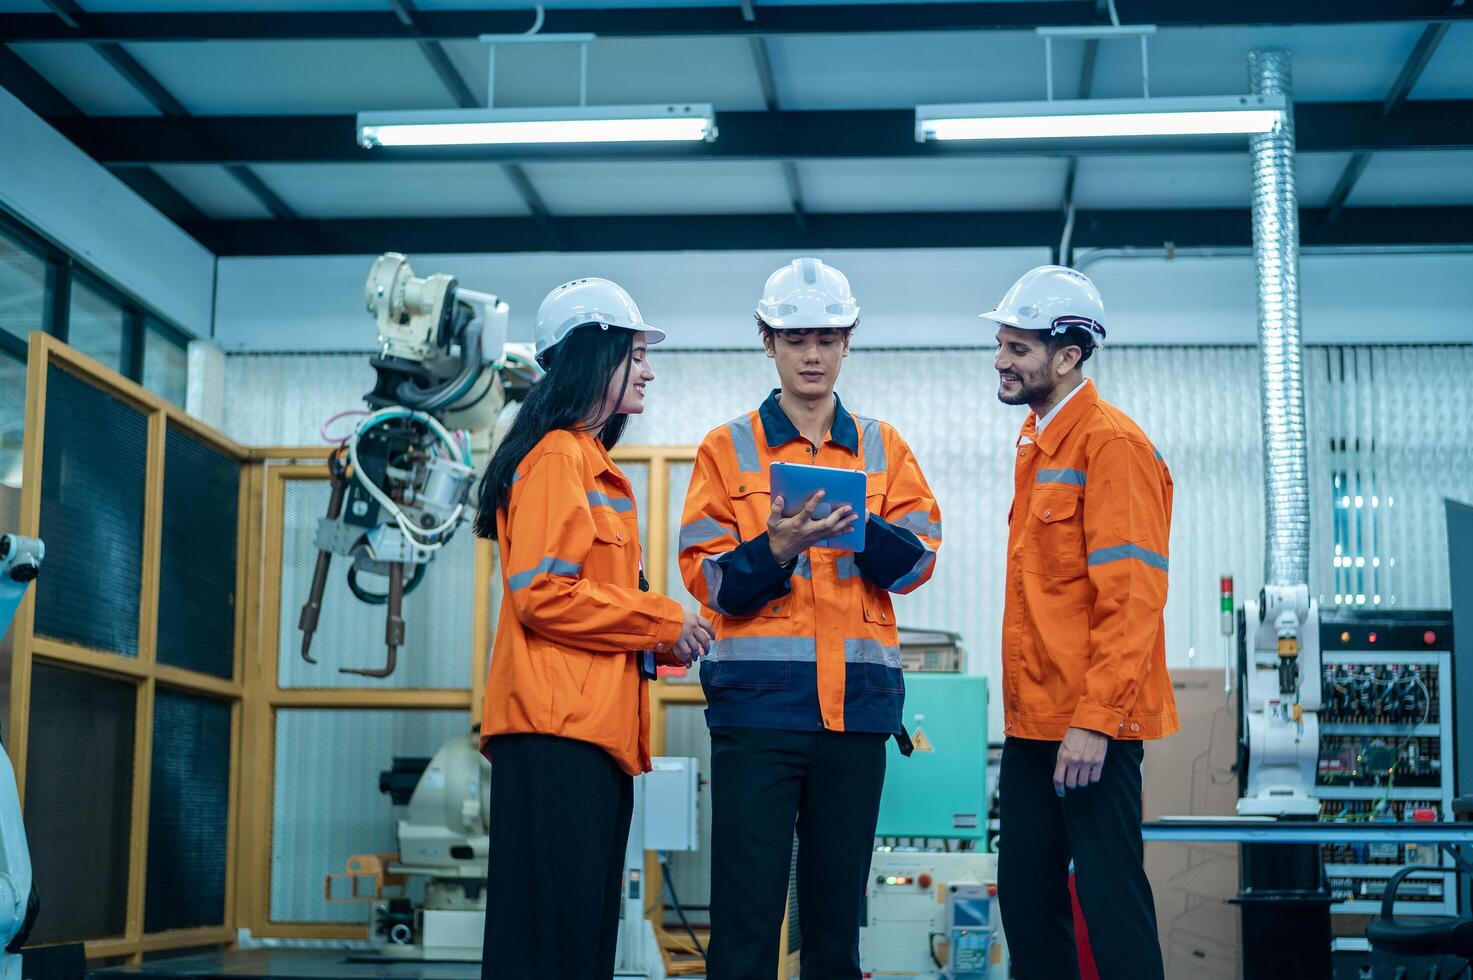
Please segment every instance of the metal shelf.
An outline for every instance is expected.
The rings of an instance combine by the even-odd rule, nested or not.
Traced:
[[[1314,790],[1315,796],[1322,799],[1345,800],[1380,799],[1384,796],[1390,800],[1404,801],[1417,800],[1440,800],[1445,792],[1444,785],[1418,787],[1393,787],[1389,792],[1383,787],[1316,786]]]
[[[1397,916],[1444,916],[1449,914],[1445,909],[1445,898],[1426,902],[1396,902],[1393,906],[1393,914]],[[1361,914],[1380,915],[1382,901],[1349,900],[1331,905],[1331,912],[1345,914]]]
[[[1321,735],[1373,735],[1412,737],[1438,737],[1441,733],[1441,726],[1437,723],[1430,723],[1412,726],[1379,723],[1321,722],[1320,727]]]
[[[1376,878],[1383,877],[1388,878],[1404,867],[1404,865],[1372,864],[1332,864],[1328,863],[1324,865],[1326,876]],[[1419,871],[1408,877],[1414,879],[1423,876],[1438,876],[1445,879],[1452,877],[1452,869],[1438,866],[1426,866],[1424,871]]]

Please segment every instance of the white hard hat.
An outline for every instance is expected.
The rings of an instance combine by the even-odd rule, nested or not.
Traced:
[[[755,312],[762,322],[775,329],[849,328],[855,325],[859,316],[859,307],[852,294],[848,280],[842,273],[816,258],[806,257],[796,259],[774,272],[767,281]]]
[[[1103,303],[1098,291],[1090,279],[1074,269],[1053,265],[1034,268],[1018,279],[1008,291],[997,308],[979,316],[1000,324],[1030,330],[1046,330],[1051,336],[1064,333],[1071,327],[1083,327],[1093,338],[1095,347],[1103,346],[1106,336]]]
[[[645,332],[647,344],[656,344],[667,338],[664,332],[644,322],[641,312],[628,292],[611,281],[600,278],[584,278],[561,284],[549,292],[538,309],[534,333],[536,357],[540,360],[544,354],[576,329],[587,326],[597,326],[605,330],[613,328]]]

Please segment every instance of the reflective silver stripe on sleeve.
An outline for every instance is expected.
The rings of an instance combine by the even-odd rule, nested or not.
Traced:
[[[910,571],[895,581],[890,587],[891,591],[901,592],[918,582],[933,567],[937,553],[922,541],[926,549],[925,553],[920,557]]]
[[[811,568],[811,563],[808,555],[806,552],[798,556],[794,570],[793,576],[805,579],[811,579],[812,575]]]
[[[1128,543],[1096,550],[1089,553],[1087,557],[1087,565],[1094,566],[1134,558],[1151,567],[1164,571],[1169,571],[1169,561],[1166,556],[1132,543]]]
[[[730,614],[718,603],[718,597],[725,571],[715,557],[707,557],[702,562],[702,571],[708,591],[708,595],[706,605],[715,611],[724,615]]]
[[[928,537],[938,540],[942,539],[942,523],[929,521],[929,511],[916,511],[902,517],[894,524],[920,536]]]
[[[691,547],[724,537],[737,538],[736,532],[710,517],[702,517],[682,526],[679,535],[679,549],[683,551]]]
[[[575,577],[581,574],[582,564],[566,561],[549,556],[543,559],[533,568],[509,577],[508,582],[509,589],[514,592],[527,587],[540,575],[547,574]]]

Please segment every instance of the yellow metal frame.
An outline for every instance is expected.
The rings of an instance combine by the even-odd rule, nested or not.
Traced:
[[[261,462],[262,505],[260,587],[253,614],[256,618],[256,668],[248,703],[253,716],[250,767],[258,790],[245,817],[247,860],[253,873],[242,877],[242,923],[256,936],[269,938],[366,939],[366,927],[352,924],[277,921],[270,918],[272,822],[275,775],[275,732],[277,712],[282,709],[319,708],[357,709],[465,710],[473,721],[480,719],[471,695],[476,661],[485,662],[489,635],[489,550],[479,543],[476,552],[476,598],[473,605],[473,637],[478,638],[468,656],[469,674],[465,688],[430,689],[334,688],[283,688],[279,685],[281,608],[285,491],[289,482],[327,480],[326,463],[306,461],[324,460],[332,448],[269,447],[252,451]]]
[[[149,951],[233,942],[237,915],[235,896],[238,860],[239,802],[243,771],[241,752],[248,619],[242,599],[246,593],[250,490],[247,473],[248,449],[186,415],[180,408],[50,336],[37,332],[30,335],[20,534],[39,537],[46,384],[51,366],[64,370],[148,417],[148,434],[138,652],[136,657],[72,644],[35,632],[35,592],[28,593],[14,620],[14,651],[11,676],[11,736],[8,747],[23,802],[29,737],[31,675],[35,661],[102,675],[133,684],[136,690],[135,733],[125,928],[122,936],[89,938],[83,942],[88,958],[117,957],[136,963]],[[154,700],[160,686],[224,700],[232,705],[224,922],[217,926],[146,934],[144,917]],[[165,438],[170,426],[183,431],[242,464],[237,550],[235,672],[229,680],[157,663],[157,647]]]
[[[490,594],[496,555],[491,541],[477,540],[470,673],[466,688],[421,690],[280,688],[279,683],[279,636],[285,488],[288,480],[326,480],[328,447],[244,447],[192,418],[172,404],[51,337],[40,333],[31,335],[20,533],[39,534],[46,380],[50,366],[61,367],[148,416],[149,429],[138,657],[84,647],[34,633],[34,592],[23,602],[14,622],[10,753],[24,794],[31,669],[36,660],[125,680],[137,688],[127,924],[124,935],[85,940],[86,956],[139,962],[144,953],[175,948],[234,943],[237,927],[248,927],[255,936],[288,939],[362,939],[366,929],[360,925],[271,921],[269,914],[276,713],[283,708],[396,708],[416,710],[466,709],[471,725],[479,722],[494,625]],[[143,931],[154,696],[159,685],[230,701],[232,724],[225,922],[222,926],[148,934]],[[226,680],[156,662],[165,434],[171,425],[185,431],[242,464],[237,551],[235,674]],[[652,590],[669,593],[680,581],[667,562],[670,529],[680,516],[670,511],[669,474],[671,465],[695,461],[694,447],[627,446],[611,453],[618,463],[649,465],[648,536],[643,553]],[[652,686],[652,750],[663,754],[668,706],[705,703],[699,685],[659,682]],[[653,890],[661,886],[658,861],[647,862],[647,881]]]

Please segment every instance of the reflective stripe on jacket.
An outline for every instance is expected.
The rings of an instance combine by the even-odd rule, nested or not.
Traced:
[[[1031,413],[1020,432],[1015,467],[1015,496],[1010,514],[1005,614],[1002,636],[1005,734],[1026,739],[1059,740],[1070,726],[1093,730],[1120,739],[1158,739],[1178,730],[1177,714],[1165,660],[1163,616],[1168,586],[1168,552],[1173,486],[1167,465],[1137,425],[1118,409],[1100,400],[1092,380],[1088,381],[1039,435]]]
[[[649,708],[647,684],[639,672],[638,651],[678,639],[684,613],[674,599],[639,590],[640,547],[631,485],[594,435],[555,429],[537,444],[516,469],[509,505],[497,514],[499,556],[504,592],[486,688],[482,728],[483,738],[508,733],[541,733],[589,742],[605,749],[624,771],[635,774],[649,770]]]
[[[889,592],[909,593],[931,577],[942,535],[940,510],[909,447],[888,423],[849,414],[837,400],[833,427],[821,446],[813,447],[784,414],[775,390],[760,408],[711,431],[700,445],[682,520],[679,561],[686,587],[712,614],[718,637],[701,668],[709,725],[893,733],[900,730],[904,688],[896,626]],[[856,554],[816,546],[784,567],[773,558],[766,531],[771,506],[768,467],[774,460],[865,471],[867,480],[865,548]]]

